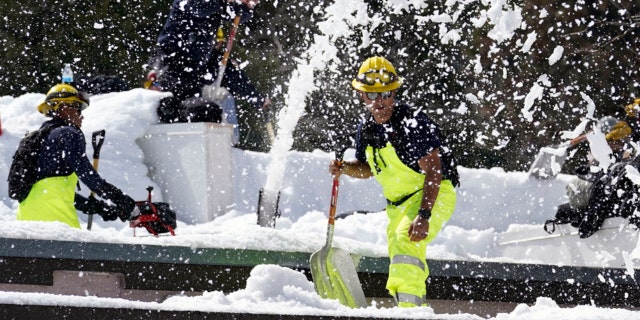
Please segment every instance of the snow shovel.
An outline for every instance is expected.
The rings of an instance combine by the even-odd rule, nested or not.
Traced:
[[[226,88],[221,87],[223,77],[233,44],[234,40],[240,21],[240,16],[236,15],[233,21],[232,29],[231,29],[225,50],[219,69],[217,77],[215,81],[212,85],[208,85],[203,87],[202,92],[203,97],[221,107],[225,101],[231,95]]]
[[[333,182],[328,223],[326,243],[322,248],[311,255],[310,264],[312,276],[317,293],[323,298],[332,299],[337,299],[342,304],[353,308],[366,307],[367,305],[364,293],[356,271],[353,259],[349,253],[339,248],[332,247],[337,198],[338,198],[339,177],[335,175]],[[342,152],[336,152],[336,159],[342,161]]]
[[[539,179],[547,179],[554,178],[560,171],[566,159],[568,149],[575,147],[587,139],[587,134],[583,134],[583,135],[556,146],[549,146],[541,148],[529,171],[530,176]]]
[[[98,170],[99,161],[100,153],[101,148],[104,141],[105,133],[105,129],[97,131],[92,133],[93,158],[93,166],[96,171]],[[89,213],[88,216],[87,230],[91,230],[93,219],[93,213]],[[89,197],[94,197],[96,193],[91,192]]]

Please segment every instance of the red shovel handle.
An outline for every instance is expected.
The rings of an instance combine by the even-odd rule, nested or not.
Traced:
[[[336,212],[338,195],[339,185],[339,176],[334,176],[333,181],[331,197],[329,216],[329,223],[330,225],[334,225]]]
[[[329,224],[334,226],[337,205],[339,186],[339,175],[335,175],[333,179],[333,183],[332,187],[330,207],[329,216]],[[339,165],[343,164],[342,163],[344,152],[346,150],[338,150],[335,155]]]
[[[236,34],[240,21],[240,16],[236,15],[233,21],[232,28],[230,32],[229,37],[223,57],[222,61],[222,65],[226,65],[232,49],[233,44]]]

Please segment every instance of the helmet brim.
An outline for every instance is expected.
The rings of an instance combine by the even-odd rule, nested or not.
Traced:
[[[399,76],[398,79],[391,83],[384,85],[380,83],[376,82],[375,84],[371,85],[366,84],[361,82],[356,79],[352,80],[352,87],[358,91],[369,92],[385,92],[395,90],[399,88],[403,83],[403,79]]]

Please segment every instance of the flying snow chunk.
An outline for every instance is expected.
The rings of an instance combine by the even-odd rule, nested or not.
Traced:
[[[593,119],[594,117],[595,108],[595,104],[593,100],[586,94],[582,92],[580,93],[584,101],[585,100],[587,103],[587,113],[586,117],[589,118]]]
[[[461,37],[459,29],[454,29],[445,33],[441,38],[441,43],[444,44],[449,44],[450,42],[454,44],[461,40],[462,37]]]
[[[436,14],[429,17],[430,20],[436,23],[449,23],[453,22],[453,19],[447,14]]]
[[[93,27],[95,28],[93,29],[97,29],[99,30],[104,28],[104,24],[99,22],[95,22]]]
[[[637,169],[632,166],[628,165],[626,165],[625,168],[627,175],[627,176],[634,184],[639,185],[640,185],[640,173]]]
[[[524,53],[528,53],[530,50],[537,37],[537,33],[535,31],[531,31],[533,32],[529,33],[525,42],[520,50],[520,51]]]
[[[606,140],[604,133],[600,132],[600,130],[594,130],[587,134],[587,139],[589,143],[589,147],[594,158],[597,162],[598,166],[605,171],[613,162],[610,156],[612,153],[612,151]]]
[[[478,55],[477,54],[476,59],[474,62],[474,72],[475,74],[479,74],[482,73],[483,69],[481,62],[480,56]]]
[[[531,110],[533,107],[535,100],[541,100],[543,96],[544,89],[539,83],[535,83],[532,87],[528,93],[525,98],[525,104],[521,111],[524,118],[529,122],[533,122],[533,115],[534,111]]]
[[[489,37],[499,43],[511,38],[516,30],[519,29],[523,21],[521,13],[521,9],[517,7],[512,10],[502,10],[502,3],[494,3],[487,13],[490,23],[494,25],[494,27],[488,34]]]
[[[558,61],[559,61],[563,54],[564,50],[565,49],[561,46],[557,46],[554,50],[552,54],[548,59],[549,61],[549,65],[553,65]]]
[[[466,100],[474,104],[479,104],[481,103],[477,96],[471,93],[467,93],[465,96]]]

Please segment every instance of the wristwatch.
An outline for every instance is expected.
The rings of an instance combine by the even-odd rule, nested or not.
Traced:
[[[418,212],[418,216],[422,217],[421,218],[429,220],[431,216],[431,211],[427,209],[423,209],[421,208]]]

